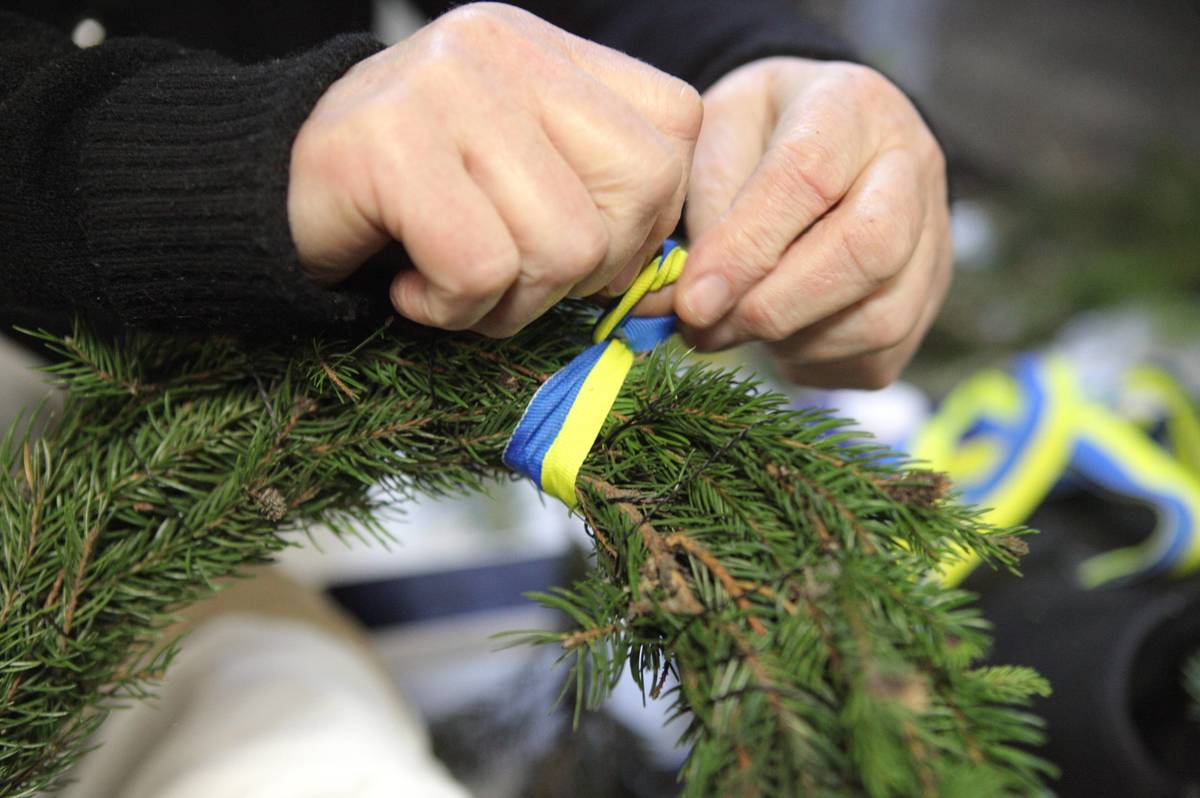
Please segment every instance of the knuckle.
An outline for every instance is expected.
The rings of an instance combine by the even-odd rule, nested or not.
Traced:
[[[814,196],[825,207],[831,206],[841,198],[848,185],[848,180],[841,162],[841,158],[822,143],[815,140],[807,131],[804,135],[783,137],[779,145],[790,168],[780,172],[780,179],[788,182],[782,187],[789,193],[797,191]]]
[[[472,46],[459,25],[438,25],[420,35],[413,45],[413,57],[403,73],[403,80],[393,82],[382,95],[381,107],[403,108],[410,107],[412,103],[425,103],[436,102],[445,96],[445,85],[456,85],[460,91],[465,90],[464,82],[469,79],[469,63],[461,55]]]
[[[859,92],[875,96],[892,92],[895,88],[893,83],[880,72],[866,65],[850,63],[845,63],[843,70],[844,78],[851,87]]]
[[[635,176],[639,178],[639,183],[645,192],[647,209],[657,213],[675,195],[683,176],[683,163],[676,152],[655,148],[643,155],[634,166]]]
[[[608,253],[608,232],[606,226],[598,220],[594,223],[578,225],[573,229],[565,227],[544,239],[539,244],[521,265],[522,278],[527,284],[556,289],[568,289],[588,279]]]
[[[667,96],[674,98],[670,105],[671,124],[670,132],[679,137],[692,142],[698,138],[703,120],[703,101],[697,89],[685,81],[668,75],[666,90]]]
[[[913,236],[910,225],[904,223],[897,212],[884,209],[879,211],[868,210],[861,214],[857,222],[846,226],[842,235],[842,245],[849,263],[869,291],[881,286],[899,272],[911,252]]]
[[[607,227],[597,214],[588,221],[580,223],[572,235],[571,249],[585,266],[584,275],[590,274],[595,267],[606,259],[610,246],[610,235]]]
[[[597,262],[586,257],[579,249],[572,248],[567,256],[558,259],[556,263],[551,264],[555,267],[553,277],[542,281],[543,284],[549,284],[561,289],[568,289],[585,281],[593,274]]]
[[[448,72],[461,73],[464,63],[477,63],[479,58],[496,65],[512,59],[515,53],[523,52],[523,38],[518,29],[517,15],[524,12],[498,4],[486,3],[471,3],[454,9],[437,18],[412,39],[420,56],[419,63],[431,79]],[[447,82],[441,82],[434,85],[444,93]]]
[[[495,246],[491,254],[481,258],[453,266],[448,281],[448,290],[456,298],[469,301],[484,299],[505,291],[513,281],[519,270],[520,258],[515,246],[510,243]]]
[[[400,99],[426,101],[434,100],[441,96],[445,86],[449,84],[458,84],[462,91],[466,89],[464,82],[468,77],[464,72],[463,61],[456,55],[455,48],[459,45],[441,42],[435,48],[431,48],[406,76],[407,83],[404,87],[408,96]]]
[[[439,17],[431,25],[445,36],[462,37],[472,40],[479,36],[496,35],[502,24],[503,13],[499,4],[480,2],[463,5],[453,9]]]
[[[867,320],[868,324],[866,342],[870,351],[882,351],[892,349],[904,342],[912,331],[916,322],[914,314],[887,308],[882,308],[877,312],[873,313]]]
[[[778,342],[788,337],[793,332],[776,303],[768,298],[750,297],[745,300],[741,309],[742,325],[747,333],[754,338],[768,342]]]
[[[638,230],[644,237],[646,222],[669,211],[678,210],[673,204],[682,205],[679,189],[683,176],[683,165],[679,156],[672,149],[648,143],[644,146],[627,149],[621,168],[622,176],[611,185],[620,197],[605,203],[602,212],[609,221],[618,223],[620,229]]]
[[[721,237],[718,244],[720,256],[718,262],[722,271],[735,286],[741,286],[743,290],[758,283],[778,266],[779,257],[778,253],[773,253],[766,237],[747,225],[725,225],[721,231]]]
[[[488,14],[494,19],[503,20],[509,23],[514,23],[522,21],[541,21],[536,15],[520,7],[504,2],[494,2],[483,1],[479,2],[471,2],[458,8],[463,9],[473,8],[477,11]]]

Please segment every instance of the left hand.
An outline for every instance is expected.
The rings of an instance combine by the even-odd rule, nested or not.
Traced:
[[[939,308],[953,271],[944,159],[937,142],[905,95],[878,72],[855,64],[772,57],[748,64],[727,75],[704,95],[705,115],[691,171],[686,220],[691,245],[688,266],[676,290],[674,304],[690,341],[701,349],[720,349],[751,340],[765,340],[785,375],[796,382],[815,386],[877,388],[894,381],[912,355]]]

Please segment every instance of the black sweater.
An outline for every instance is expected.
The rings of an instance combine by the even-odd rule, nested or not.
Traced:
[[[382,46],[368,35],[370,3],[342,0],[0,0],[0,318],[48,326],[76,311],[110,324],[180,330],[290,332],[371,317],[386,296],[353,279],[338,291],[316,289],[300,271],[288,227],[286,201],[290,145],[311,108],[332,80]],[[782,0],[523,0],[519,5],[559,26],[647,61],[704,89],[733,67],[767,55],[844,56],[842,45],[796,15]],[[105,43],[79,50],[68,33],[84,17],[98,18],[109,32]],[[449,3],[422,0],[420,10],[433,17]]]

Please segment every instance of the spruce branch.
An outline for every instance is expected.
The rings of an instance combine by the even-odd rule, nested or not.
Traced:
[[[524,640],[558,645],[573,662],[578,707],[599,705],[627,667],[651,695],[666,693],[689,722],[684,739],[692,748],[683,773],[686,796],[1015,795],[1038,793],[1049,766],[1028,752],[1041,738],[1040,723],[1022,708],[1047,685],[1029,669],[976,667],[988,644],[987,627],[963,591],[943,589],[925,576],[931,564],[959,545],[1002,567],[1013,567],[1024,531],[998,536],[948,496],[943,478],[887,458],[880,448],[857,443],[842,422],[816,410],[792,411],[783,398],[733,374],[659,352],[638,361],[579,478],[580,511],[595,542],[594,567],[577,583],[536,597],[574,620],[570,631],[526,633]],[[180,608],[212,591],[215,581],[269,558],[307,526],[323,523],[344,534],[378,533],[379,485],[392,500],[421,495],[460,495],[510,477],[500,460],[507,439],[537,386],[584,346],[585,313],[566,306],[507,342],[389,327],[364,340],[252,346],[226,339],[186,340],[136,335],[112,342],[80,328],[70,337],[39,336],[64,357],[48,370],[67,392],[66,408],[39,439],[29,433],[37,419],[9,431],[0,448],[0,795],[30,797],[58,782],[108,711],[150,691],[171,658],[156,638]]]

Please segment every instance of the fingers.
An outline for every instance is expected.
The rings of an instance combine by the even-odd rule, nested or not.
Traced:
[[[844,197],[867,162],[874,144],[865,137],[856,109],[831,100],[817,90],[786,110],[762,159],[717,223],[693,240],[688,270],[679,284],[677,310],[683,322],[694,327],[707,327],[720,319],[740,302],[743,296],[773,270],[796,238]]]
[[[469,328],[480,320],[499,302],[519,274],[520,252],[493,203],[468,175],[461,162],[448,158],[431,158],[420,164],[410,163],[398,170],[414,189],[397,197],[397,205],[384,211],[389,235],[402,242],[416,269],[403,271],[394,278],[389,294],[396,311],[419,324],[455,330]],[[436,186],[441,190],[420,190]]]
[[[597,288],[612,278],[621,264],[611,262],[609,225],[595,207],[586,188],[537,125],[523,125],[498,113],[496,135],[486,142],[487,151],[476,150],[469,136],[460,145],[467,171],[492,202],[514,241],[519,255],[519,275],[502,300],[472,329],[496,337],[511,335],[554,305],[571,291],[590,282]]]
[[[610,234],[610,248],[595,280],[584,283],[580,293],[598,291],[621,274],[621,270],[662,241],[651,241],[652,234],[666,237],[680,216],[685,184],[685,166],[678,144],[664,136],[629,104],[599,83],[583,79],[546,88],[548,106],[555,110],[541,121],[548,137],[588,191],[594,205],[604,219]]]
[[[907,340],[919,327],[929,301],[940,302],[948,286],[951,269],[948,256],[935,250],[940,237],[932,231],[923,236],[909,266],[873,294],[771,346],[776,353],[795,363],[821,362],[890,350]]]
[[[625,257],[620,275],[606,283],[589,282],[578,290],[581,296],[603,289],[610,294],[622,293],[636,276],[638,270],[678,225],[689,184],[689,176],[703,116],[703,102],[695,89],[685,82],[617,51],[560,31],[567,57],[632,110],[631,119],[644,120],[672,153],[665,157],[651,153],[645,169],[636,169],[637,178],[645,182],[656,208],[655,218],[640,247]],[[611,181],[601,177],[603,170],[597,170],[593,184],[606,189]],[[604,206],[611,211],[620,211],[619,198],[613,198]],[[658,200],[658,191],[669,186],[672,190],[664,200]],[[627,138],[628,145],[638,146],[638,138]],[[637,137],[645,137],[648,131],[643,130]],[[586,109],[593,112],[598,106]]]
[[[506,222],[520,253],[519,276],[505,296],[473,329],[497,337],[514,334],[569,293],[578,296],[590,295],[609,285],[626,288],[640,266],[676,225],[686,184],[673,147],[636,111],[601,85],[585,77],[568,86],[570,98],[554,98],[555,113],[534,133],[500,122],[468,161],[468,168]],[[472,147],[467,136],[461,147]]]
[[[766,143],[760,131],[771,129],[773,111],[763,94],[758,102],[746,102],[737,92],[739,88],[734,74],[732,91],[712,93],[705,98],[705,119],[696,145],[687,186],[686,229],[693,240],[698,239],[719,221],[754,172],[763,155]],[[645,297],[635,312],[641,315],[661,315],[669,313],[677,306],[675,285]],[[696,270],[689,262],[689,272]]]
[[[798,384],[827,388],[854,388],[872,390],[883,388],[895,381],[918,348],[925,333],[935,318],[950,282],[952,273],[949,255],[944,265],[935,270],[934,290],[920,307],[920,314],[910,332],[902,339],[890,347],[830,360],[809,360],[781,345],[771,345],[776,360],[785,377]]]
[[[940,307],[952,279],[953,253],[948,234],[948,219],[941,209],[926,227],[910,266],[875,294],[781,342],[769,344],[774,359],[789,378],[803,384],[830,387],[880,388],[895,380],[918,346]]]
[[[551,80],[526,81],[541,110],[540,121],[546,136],[587,193],[607,232],[607,249],[589,273],[574,282],[568,293],[577,297],[604,291],[617,294],[629,286],[640,268],[678,224],[687,188],[687,177],[702,115],[700,96],[685,83],[624,54],[571,35],[521,11],[503,10],[512,23],[535,39],[554,42],[564,62]],[[522,278],[479,329],[494,335],[509,332],[544,311],[562,295],[539,289],[538,277],[522,264]],[[597,233],[580,227],[582,221],[591,224],[582,211],[573,211],[573,222],[563,229],[574,232],[585,248]],[[559,268],[573,272],[571,258],[558,258]],[[518,319],[517,323],[492,323],[505,318]],[[518,242],[525,237],[514,230]]]
[[[697,346],[706,349],[720,349],[753,339],[779,341],[866,298],[885,287],[911,263],[926,222],[924,194],[914,161],[905,151],[888,151],[869,165],[840,206],[815,224],[781,256],[780,264],[751,288],[727,317],[712,327],[694,331],[691,337]]]

